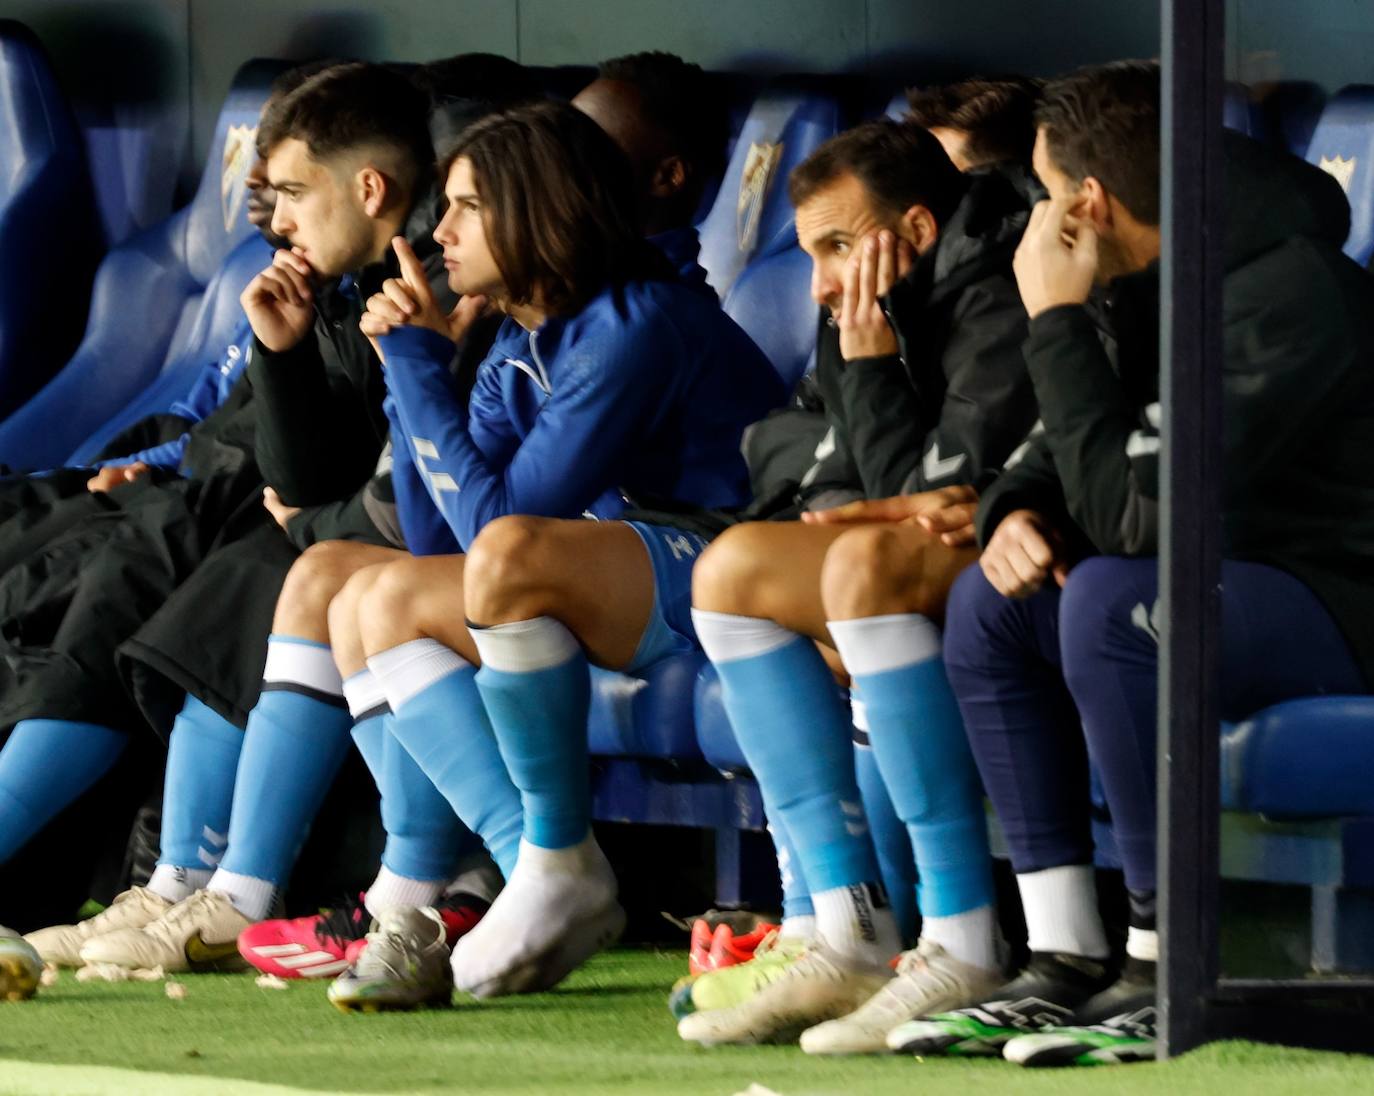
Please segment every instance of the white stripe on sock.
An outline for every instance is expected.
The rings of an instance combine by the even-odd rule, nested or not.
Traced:
[[[692,613],[695,629],[703,650],[711,661],[719,663],[761,656],[782,648],[798,636],[769,620],[740,615],[693,609]]]
[[[1158,936],[1156,930],[1151,930],[1129,927],[1126,948],[1127,954],[1132,958],[1143,961],[1158,962]]]
[[[375,674],[369,669],[363,669],[343,680],[342,689],[350,714],[356,719],[363,714],[383,705],[387,699],[382,685]]]
[[[894,614],[843,621],[829,621],[827,625],[845,667],[854,675],[876,674],[920,663],[940,655],[942,648],[941,630],[929,618],[916,614]]]
[[[270,637],[263,677],[265,683],[281,683],[301,685],[334,696],[343,696],[342,681],[329,648],[306,642],[279,637]]]
[[[367,665],[382,687],[385,698],[396,713],[404,703],[437,681],[457,670],[472,666],[469,662],[437,640],[425,638],[404,643],[367,658]]]
[[[1029,949],[1039,952],[1059,952],[1097,959],[1108,957],[1109,950],[1098,908],[1094,868],[1090,865],[1069,865],[1016,875],[1028,930]]]
[[[481,628],[471,628],[471,634],[484,666],[506,673],[528,673],[541,671],[564,664],[581,651],[580,643],[561,622],[551,617],[542,616],[535,618]]]
[[[398,875],[383,865],[373,883],[368,889],[364,898],[365,907],[374,917],[380,917],[384,910],[397,907],[420,907],[431,906],[442,892],[445,881],[428,881],[411,879]]]

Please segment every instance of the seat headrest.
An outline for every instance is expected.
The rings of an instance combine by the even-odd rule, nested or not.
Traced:
[[[1226,86],[1223,103],[1223,125],[1227,128],[1264,142],[1269,136],[1268,127],[1260,104],[1252,98],[1248,88],[1243,85],[1231,83]]]
[[[792,210],[785,182],[792,169],[841,128],[840,105],[833,96],[778,87],[765,90],[755,98],[734,147],[714,205],[701,224],[701,263],[713,288],[723,299],[748,263],[796,245]]]
[[[906,91],[897,91],[884,108],[883,116],[898,122],[905,120],[910,109]]]
[[[40,43],[28,29],[17,22],[0,19],[0,132],[3,136],[3,155],[0,159],[0,202],[7,198],[27,170],[55,158],[70,159],[73,166],[81,164],[80,142],[70,110]]]
[[[1328,102],[1316,126],[1306,153],[1306,159],[1331,174],[1344,189],[1351,206],[1351,230],[1344,249],[1346,254],[1362,265],[1367,265],[1374,254],[1374,85],[1346,87]]]
[[[261,109],[269,95],[272,79],[290,65],[277,61],[257,60],[246,63],[237,73],[219,115],[209,153],[198,188],[189,205],[185,240],[187,269],[201,286],[206,284],[235,245],[254,231],[246,222],[244,179],[255,157],[255,141]]]

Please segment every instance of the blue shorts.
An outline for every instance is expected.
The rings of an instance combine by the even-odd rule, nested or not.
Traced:
[[[637,533],[645,545],[652,567],[655,589],[653,610],[631,664],[625,668],[626,672],[635,672],[666,656],[700,650],[691,616],[691,579],[693,567],[708,543],[702,536],[670,526],[630,521],[625,523]]]

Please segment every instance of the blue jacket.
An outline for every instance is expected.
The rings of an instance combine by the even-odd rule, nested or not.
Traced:
[[[785,399],[784,386],[760,350],[708,295],[680,282],[652,281],[607,288],[574,316],[549,319],[533,334],[507,319],[482,365],[465,415],[448,367],[455,349],[448,339],[424,329],[402,328],[380,339],[389,391],[386,410],[408,453],[397,453],[393,474],[401,524],[410,550],[418,555],[465,551],[488,521],[510,514],[616,519],[632,501],[669,499],[706,507],[731,507],[747,503],[750,483],[739,449],[742,430]]]
[[[206,418],[224,402],[246,366],[253,337],[246,316],[235,329],[223,356],[219,361],[206,364],[195,384],[185,398],[172,404],[169,413],[189,420],[193,425]],[[129,464],[139,462],[173,471],[178,469],[190,438],[188,431],[175,440],[127,455],[96,462],[93,467]]]

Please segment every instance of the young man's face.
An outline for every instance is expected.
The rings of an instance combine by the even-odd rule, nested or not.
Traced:
[[[320,275],[333,278],[358,269],[372,259],[374,224],[365,210],[351,174],[341,168],[312,159],[305,142],[289,137],[271,150],[267,159],[267,177],[277,196],[271,223],[272,231],[303,251],[305,258]]]
[[[844,173],[816,192],[795,210],[795,224],[800,245],[812,260],[811,296],[819,304],[838,314],[843,294],[843,269],[852,249],[864,235],[885,228],[901,233],[888,217],[879,214],[862,182],[854,174]]]
[[[441,245],[450,288],[456,293],[464,295],[483,294],[496,299],[505,296],[503,279],[487,242],[483,205],[476,186],[470,161],[465,157],[459,157],[450,169],[445,189],[447,209],[434,232],[434,239]]]

